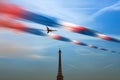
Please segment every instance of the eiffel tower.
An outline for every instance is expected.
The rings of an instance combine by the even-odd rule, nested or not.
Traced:
[[[59,49],[58,55],[59,53],[59,57],[58,61],[59,59],[58,64],[58,69],[57,80],[63,80],[62,70],[62,66],[61,57],[61,50]]]

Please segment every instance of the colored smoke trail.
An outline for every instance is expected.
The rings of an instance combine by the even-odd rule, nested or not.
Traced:
[[[99,48],[99,47],[93,45],[89,45],[79,41],[73,40],[70,39],[57,34],[51,34],[53,33],[48,34],[48,35],[42,32],[38,29],[32,28],[30,28],[19,22],[15,21],[12,19],[8,18],[4,16],[5,17],[1,16],[3,17],[0,17],[0,27],[8,28],[23,32],[29,33],[32,34],[39,36],[47,36],[52,38],[53,39],[62,41],[66,42],[70,42],[74,44],[85,46],[87,46],[87,47],[101,50],[105,51],[109,51],[113,53],[118,53],[115,51],[111,51],[107,49],[103,48]]]
[[[27,27],[21,23],[19,22],[14,21],[14,20],[9,18],[5,16],[1,16],[0,19],[0,27],[8,28],[13,29],[17,31],[25,32],[30,33],[36,35],[42,36],[46,36],[46,34],[45,34],[41,31],[38,29],[31,28]]]
[[[64,29],[66,29],[72,32],[83,34],[94,37],[96,37],[100,38],[104,40],[116,42],[120,43],[120,40],[109,36],[104,34],[97,31],[86,28],[83,26],[78,25],[71,23],[63,21],[58,22],[61,23],[64,27]]]
[[[1,8],[0,6],[0,11],[1,13],[10,14],[16,16],[15,18],[21,18],[34,22],[44,25],[46,25],[52,27],[64,27],[64,29],[66,29],[72,32],[78,33],[94,37],[96,37],[100,38],[104,40],[116,42],[120,43],[120,40],[117,39],[103,34],[97,31],[96,31],[86,28],[83,26],[78,25],[71,23],[59,20],[59,19],[44,15],[38,14],[25,10],[22,8],[14,4],[13,4],[6,2],[1,1],[0,4]]]

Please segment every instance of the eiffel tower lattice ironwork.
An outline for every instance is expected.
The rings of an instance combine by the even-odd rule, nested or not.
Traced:
[[[58,65],[58,69],[57,80],[63,80],[62,69],[62,65],[61,54],[61,50],[59,48],[58,56],[59,54]]]

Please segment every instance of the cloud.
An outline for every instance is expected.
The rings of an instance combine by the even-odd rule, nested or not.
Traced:
[[[72,70],[79,71],[79,68],[76,66],[72,64],[66,64],[65,67],[65,71],[67,71],[67,72]]]
[[[105,56],[107,54],[103,54],[92,52],[88,52],[90,53],[82,53],[79,55],[86,56]]]
[[[0,40],[0,46],[1,44],[0,49],[0,58],[11,58],[15,57],[19,58],[23,58],[38,59],[45,59],[50,58],[48,56],[44,56],[40,54],[37,54],[37,52],[42,53],[45,51],[43,50],[47,47],[39,46],[34,46],[30,47],[32,46],[27,46],[23,45],[13,42],[1,39]]]
[[[73,69],[79,70],[80,69],[76,66],[72,64],[68,64],[68,68],[69,66],[72,70]]]
[[[96,17],[101,15],[107,11],[109,11],[120,10],[120,1],[117,1],[115,4],[105,7],[101,9],[95,13],[91,16],[92,19],[96,18]]]
[[[37,59],[47,59],[51,57],[49,57],[40,55],[35,54],[27,56],[28,58]]]
[[[45,58],[44,56],[40,56],[35,54],[36,55],[30,55],[29,57],[38,59]]]
[[[86,48],[80,48],[82,49],[79,48],[77,49],[75,49],[75,51],[78,55],[85,56],[106,56],[107,54],[102,53],[104,54],[100,53],[100,51],[98,52],[99,51],[96,52],[95,50],[87,49],[88,48],[84,49]]]
[[[6,56],[0,56],[0,58],[6,58]]]
[[[104,65],[104,69],[110,68],[115,65],[113,64],[109,64],[105,66]]]
[[[39,47],[34,46],[36,47],[32,47],[19,44],[15,43],[10,42],[12,43],[10,43],[5,41],[3,42],[4,41],[0,41],[0,46],[1,44],[0,49],[0,54],[5,53],[3,54],[13,53],[17,53],[15,54],[19,53],[23,53],[27,52],[25,53],[29,52],[39,50],[37,49],[41,50],[44,48],[39,46]]]

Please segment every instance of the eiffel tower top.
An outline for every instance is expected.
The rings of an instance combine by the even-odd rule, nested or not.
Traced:
[[[62,69],[62,63],[61,54],[62,52],[60,48],[58,54],[59,54],[58,65],[58,69],[57,80],[63,80]]]

